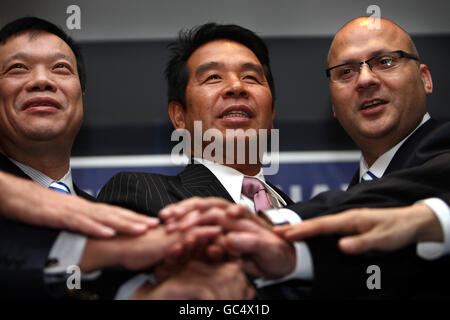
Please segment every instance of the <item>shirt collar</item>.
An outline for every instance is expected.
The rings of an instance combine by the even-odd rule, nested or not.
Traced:
[[[259,172],[259,173],[254,176],[249,176],[245,175],[238,171],[230,167],[219,164],[206,159],[198,158],[194,158],[194,161],[202,164],[210,170],[216,177],[224,187],[230,195],[234,202],[239,203],[240,201],[242,185],[244,176],[251,177],[255,178],[261,181],[265,186],[268,192],[279,201],[282,205],[286,206],[287,205],[285,201],[271,186],[267,184],[264,177],[262,167]]]
[[[427,112],[423,118],[419,125],[405,138],[392,148],[383,154],[374,162],[370,168],[369,167],[363,156],[361,156],[360,163],[360,167],[359,176],[360,180],[363,175],[369,170],[378,178],[382,177],[388,166],[398,150],[405,141],[420,127],[427,121],[431,118]]]
[[[8,158],[17,166],[34,181],[47,189],[54,180],[43,173],[27,165],[21,163],[11,158]],[[71,172],[71,169],[64,175],[64,177],[57,181],[62,182],[69,187],[71,194],[76,195],[76,193],[73,186],[73,182]]]

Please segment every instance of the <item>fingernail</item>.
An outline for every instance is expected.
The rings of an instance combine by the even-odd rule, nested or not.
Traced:
[[[163,209],[159,212],[159,216],[164,217],[166,217],[168,215],[169,211],[167,209]]]
[[[112,237],[116,235],[116,231],[108,227],[102,227],[101,232],[103,236],[108,237]]]
[[[235,216],[237,214],[238,210],[236,207],[230,207],[232,208],[227,208],[226,211],[227,214],[231,216]]]
[[[355,242],[351,239],[344,239],[340,240],[339,244],[342,250],[343,249],[345,251],[353,251],[355,248]]]
[[[132,227],[134,231],[141,232],[147,229],[147,225],[141,224],[134,224]]]
[[[146,223],[150,226],[154,226],[159,224],[159,220],[158,218],[150,217],[148,219],[147,217]]]
[[[173,215],[175,216],[179,216],[183,214],[184,213],[184,209],[182,208],[177,208],[179,207],[173,209]]]

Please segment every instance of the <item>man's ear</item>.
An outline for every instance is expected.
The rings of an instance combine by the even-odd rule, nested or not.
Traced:
[[[421,78],[424,88],[425,92],[427,95],[432,93],[433,89],[433,84],[431,74],[428,68],[425,64],[421,64],[419,68],[420,68],[420,74]]]
[[[183,105],[179,102],[175,101],[171,101],[169,104],[168,109],[169,118],[170,118],[173,125],[175,129],[185,129],[185,118],[184,109]]]
[[[333,117],[336,118],[336,114],[334,108],[335,110],[334,105],[333,103],[332,105],[332,109]]]

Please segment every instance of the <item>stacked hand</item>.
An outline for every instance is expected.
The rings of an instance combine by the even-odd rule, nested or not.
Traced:
[[[119,233],[134,235],[142,234],[150,228],[156,227],[159,223],[158,219],[138,214],[126,209],[105,204],[95,203],[76,197],[46,189],[31,181],[16,177],[0,171],[0,184],[5,186],[0,203],[0,214],[6,218],[35,225],[61,229],[67,229],[94,237],[109,238]],[[28,197],[23,197],[24,193]]]
[[[167,232],[185,232],[199,226],[220,226],[223,233],[205,248],[203,256],[215,261],[225,257],[229,259],[241,259],[244,271],[251,275],[270,279],[283,277],[293,271],[295,264],[295,251],[292,245],[275,234],[267,224],[244,206],[234,204],[220,198],[191,198],[175,204],[169,205],[160,212],[160,217],[166,221]],[[191,254],[197,246],[196,241],[175,243],[170,252],[172,256],[185,256]],[[203,244],[207,243],[200,237],[196,239]]]
[[[182,299],[195,300],[199,299],[203,300],[238,299],[250,299],[254,297],[255,291],[248,283],[245,275],[242,271],[239,262],[227,262],[215,264],[202,262],[197,260],[191,260],[178,272],[173,274],[168,278],[157,286],[147,285],[140,288],[132,297],[134,299]]]
[[[443,233],[438,219],[431,209],[426,204],[418,204],[407,207],[375,209],[353,209],[340,213],[306,220],[297,225],[275,228],[275,232],[289,241],[294,241],[325,234],[346,234],[339,242],[340,249],[346,254],[357,254],[373,249],[391,251],[399,249],[413,243],[424,241],[443,241]]]

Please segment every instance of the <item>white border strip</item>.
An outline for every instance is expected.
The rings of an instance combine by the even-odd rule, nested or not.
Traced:
[[[299,151],[297,152],[280,152],[279,155],[280,163],[299,163],[322,162],[348,162],[359,161],[361,156],[361,151],[311,151],[303,152]]]
[[[131,167],[135,168],[140,167],[150,167],[173,166],[170,154],[165,154],[161,155],[140,155],[118,156],[106,156],[84,157],[71,157],[71,167],[75,169],[86,168],[110,168],[117,167],[124,168]],[[280,163],[311,163],[344,162],[350,162],[359,161],[361,155],[360,151],[309,151],[305,152],[300,151],[296,152],[280,152],[279,157]]]

